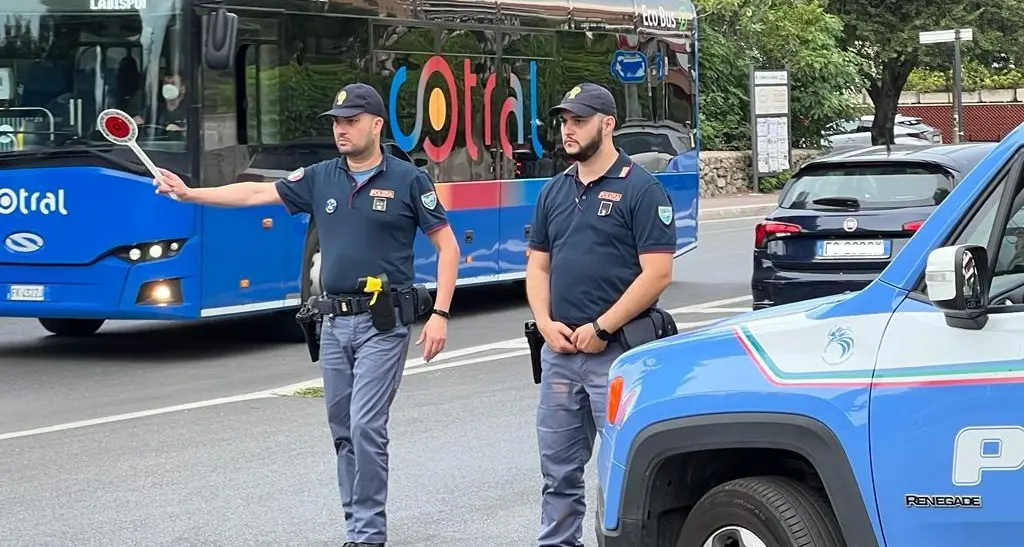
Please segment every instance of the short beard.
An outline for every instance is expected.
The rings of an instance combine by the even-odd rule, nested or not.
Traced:
[[[366,156],[370,150],[375,146],[372,138],[371,138],[360,146],[353,142],[349,147],[349,151],[342,151],[339,146],[339,151],[343,154],[359,157]]]
[[[596,135],[585,143],[580,143],[579,150],[575,153],[567,153],[568,157],[576,161],[585,162],[592,158],[600,149],[602,143],[600,134]]]

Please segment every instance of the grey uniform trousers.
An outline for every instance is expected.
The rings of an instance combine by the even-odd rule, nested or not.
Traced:
[[[388,489],[388,423],[391,405],[399,387],[409,347],[410,328],[400,324],[390,331],[381,333],[373,327],[368,313],[350,316],[324,317],[321,335],[320,363],[323,375],[326,410],[337,456],[337,467],[340,496],[347,525],[348,542],[386,543],[386,504]]]
[[[541,525],[538,541],[539,547],[581,547],[582,526],[586,511],[584,476],[585,466],[591,458],[597,433],[604,423],[609,369],[614,360],[623,352],[618,341],[611,341],[601,354],[561,354],[552,352],[545,343],[541,352],[542,369],[540,394],[536,423],[543,481],[541,507]]]

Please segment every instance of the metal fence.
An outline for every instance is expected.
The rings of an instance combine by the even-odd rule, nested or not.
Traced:
[[[984,103],[978,104],[964,103],[964,140],[971,142],[992,142],[1000,140],[1022,123],[1024,123],[1024,103]],[[915,104],[913,105],[901,105],[897,108],[900,114],[921,118],[923,122],[942,131],[943,142],[951,144],[954,133],[952,119],[953,104]]]

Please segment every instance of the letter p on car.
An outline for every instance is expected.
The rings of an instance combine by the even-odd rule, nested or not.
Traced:
[[[953,468],[953,483],[958,486],[974,486],[981,483],[983,471],[1016,471],[1024,467],[1024,427],[1016,426],[991,426],[987,427],[966,427],[957,434],[954,445]]]

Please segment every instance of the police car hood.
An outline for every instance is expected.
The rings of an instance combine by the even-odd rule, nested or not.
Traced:
[[[688,330],[673,338],[702,334],[708,334],[730,328],[742,323],[769,318],[776,318],[788,315],[792,316],[804,314],[823,306],[832,305],[846,300],[856,294],[852,292],[836,295],[816,298],[745,313],[720,320],[695,329]]]

